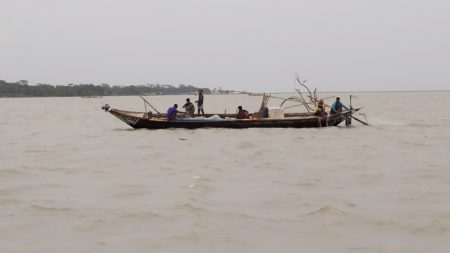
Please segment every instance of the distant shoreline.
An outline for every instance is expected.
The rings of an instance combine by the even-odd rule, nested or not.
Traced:
[[[450,90],[410,90],[406,91],[317,91],[318,94],[323,93],[340,93],[338,94],[347,93],[403,93],[409,93],[428,92],[450,92]],[[296,92],[266,92],[266,94],[299,94]],[[254,92],[257,93],[262,93],[260,92]],[[306,92],[301,92],[304,93]]]
[[[332,91],[318,92],[318,94],[349,94],[353,93],[355,94],[372,93],[370,94],[377,93],[433,93],[450,92],[450,90],[430,90],[428,91],[339,91],[341,92]],[[75,98],[77,97],[87,99],[97,99],[105,97],[119,97],[132,96],[136,96],[135,94],[119,95],[115,95],[93,96],[2,96],[0,93],[0,99],[5,98]],[[192,93],[179,93],[175,94],[142,94],[142,96],[176,96],[195,95]],[[213,96],[218,95],[222,96],[237,95],[250,95],[248,94],[211,94],[210,92],[209,96]],[[292,95],[298,94],[295,92],[278,92],[268,93],[265,94],[294,94]],[[263,96],[261,95],[255,95],[258,96]],[[258,92],[254,94],[259,94]]]
[[[96,85],[90,84],[81,84],[55,85],[45,84],[29,85],[25,79],[14,83],[9,83],[0,79],[0,97],[92,97],[112,96],[155,95],[173,95],[196,94],[198,93],[199,89],[202,89],[204,94],[211,94],[211,90],[207,88],[197,87],[190,85],[179,84],[177,87],[173,85],[163,84],[151,84],[122,86],[111,86],[107,84]]]
[[[348,93],[352,92],[361,93],[383,93],[400,92],[450,92],[450,90],[407,90],[401,91],[403,90],[395,90],[391,91],[343,91],[339,92],[335,91],[325,91],[320,93]]]
[[[298,94],[294,91],[284,92],[255,92],[215,89],[211,90],[207,88],[196,87],[191,85],[187,85],[179,84],[178,87],[166,84],[152,84],[121,86],[111,86],[107,84],[96,85],[90,84],[81,84],[55,85],[45,84],[29,85],[25,79],[14,83],[9,83],[0,79],[0,97],[16,98],[31,97],[75,97],[92,98],[110,96],[136,96],[134,95],[151,96],[178,95],[193,95],[197,94],[199,89],[203,89],[205,95],[232,95],[243,94],[259,96],[263,94]],[[402,93],[437,92],[450,92],[450,90],[407,90],[405,91],[397,90],[391,91],[319,91],[318,93],[356,94],[367,93]]]

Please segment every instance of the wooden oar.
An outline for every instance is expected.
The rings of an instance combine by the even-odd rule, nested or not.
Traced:
[[[370,125],[368,123],[361,120],[357,118],[352,115],[350,115],[350,117],[361,123],[365,125]]]

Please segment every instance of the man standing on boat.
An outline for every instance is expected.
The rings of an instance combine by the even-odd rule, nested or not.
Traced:
[[[204,98],[203,95],[203,89],[199,89],[199,97],[197,101],[194,102],[196,102],[198,107],[197,106],[198,110],[198,115],[200,114],[200,110],[204,116],[203,103]]]
[[[330,111],[330,114],[338,114],[342,112],[342,108],[346,108],[344,109],[348,110],[350,109],[345,106],[345,105],[340,102],[340,98],[338,97],[337,97],[335,102],[334,102]]]
[[[167,119],[170,120],[175,120],[177,115],[177,113],[184,113],[177,110],[178,105],[176,104],[174,104],[174,106],[169,108],[167,112]]]

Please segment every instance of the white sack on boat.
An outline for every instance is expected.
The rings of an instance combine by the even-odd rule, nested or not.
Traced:
[[[277,107],[272,107],[270,108],[269,109],[269,118],[274,119],[284,119],[284,109]]]

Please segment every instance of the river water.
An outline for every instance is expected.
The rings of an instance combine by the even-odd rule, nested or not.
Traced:
[[[450,92],[391,92],[387,93],[357,93],[353,105],[362,107],[371,126],[364,126],[353,120],[353,126],[307,129],[204,129],[134,130],[100,108],[105,102],[118,109],[143,111],[143,102],[137,97],[70,98],[0,98],[0,252],[270,252],[448,252],[450,245]],[[238,95],[205,95],[205,112],[234,112],[238,104],[252,112],[259,107],[261,97]],[[174,103],[182,104],[187,96],[146,97],[163,112]],[[349,94],[338,94],[347,105]],[[281,102],[275,99],[271,105],[277,105]]]

